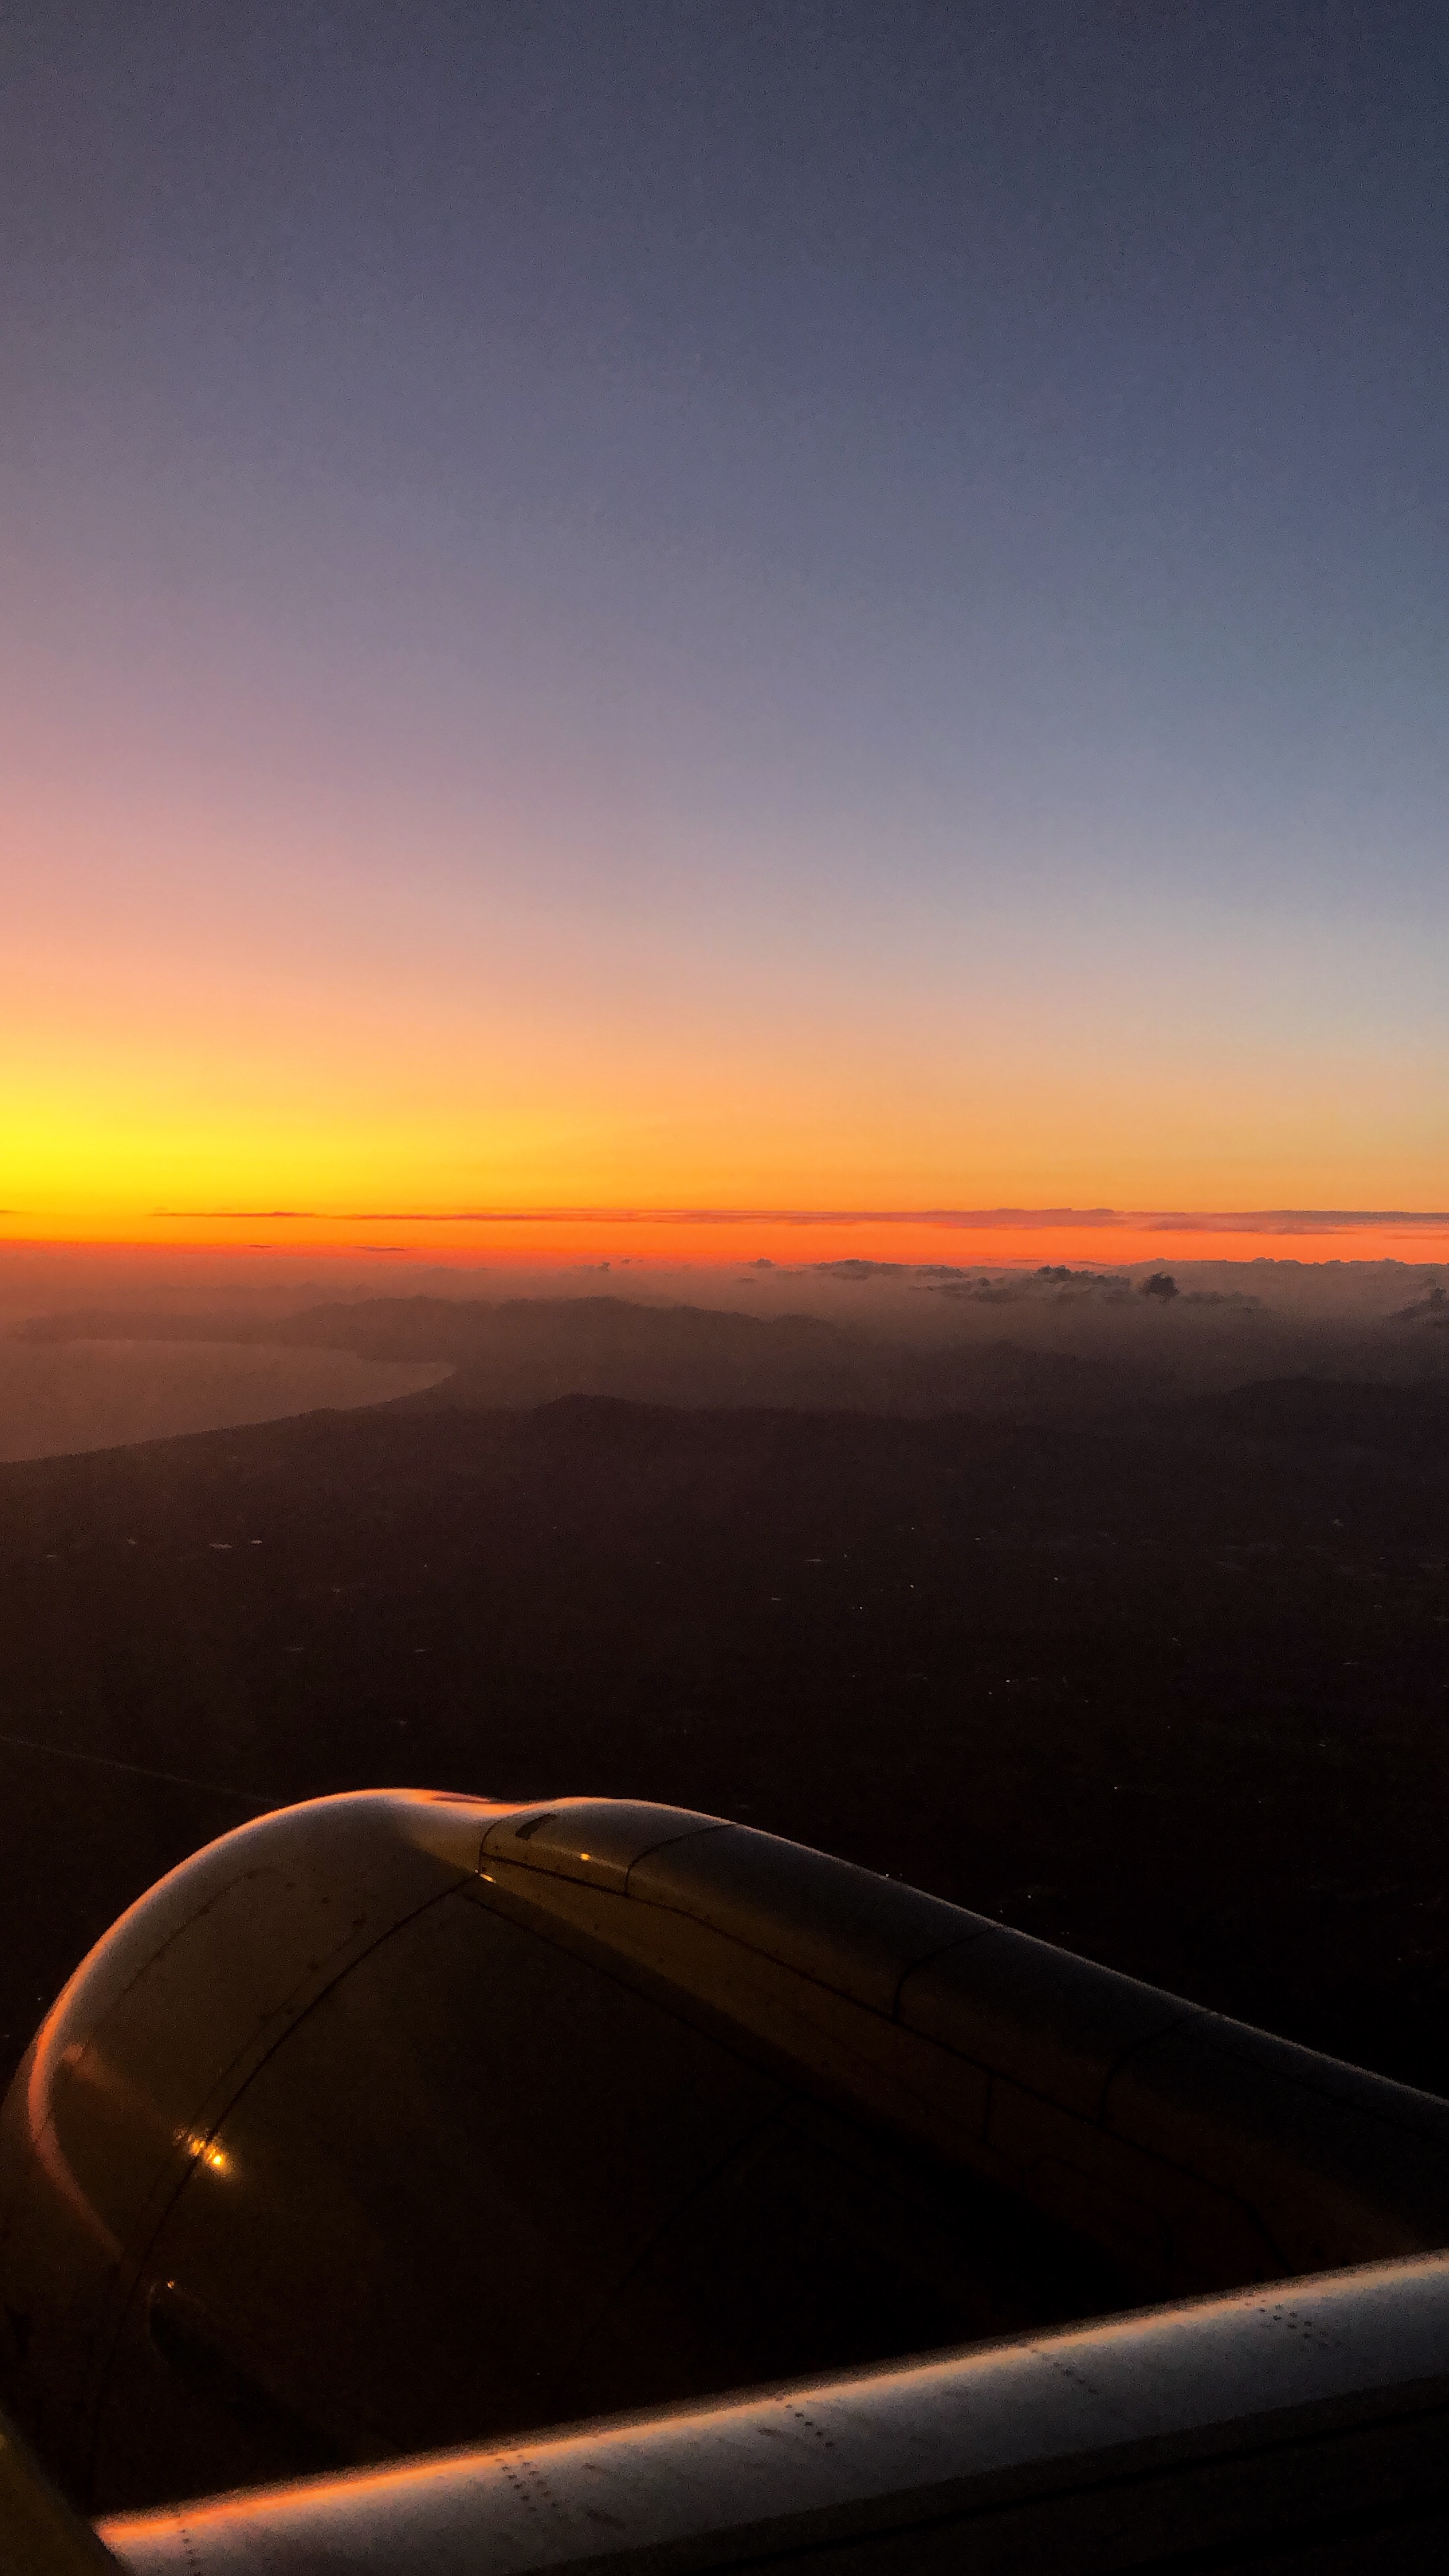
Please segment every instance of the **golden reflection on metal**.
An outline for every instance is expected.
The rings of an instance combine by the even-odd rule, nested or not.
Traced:
[[[203,2163],[211,2169],[218,2172],[229,2171],[232,2159],[221,2143],[210,2141],[206,2136],[193,2133],[184,2138],[184,2146],[193,2161]]]
[[[62,2010],[77,1980],[73,1978],[38,2033],[25,2090],[25,2119],[34,2160],[48,2178],[61,2201],[80,2222],[85,2232],[98,2242],[107,2261],[121,2260],[122,2244],[74,2174],[56,2133],[54,2110],[55,2078],[61,2066],[76,2066],[84,2052],[73,2043],[64,2053],[55,2048],[52,2034],[60,2021]]]
[[[433,2568],[581,2569],[758,2564],[761,2531],[778,2563],[801,2571],[828,2557],[869,2568],[922,2564],[1130,2567],[1157,2558],[1164,2516],[1202,2517],[1215,2564],[1235,2563],[1277,2526],[1293,2555],[1316,2539],[1323,2492],[1351,2504],[1367,2546],[1350,2546],[1344,2564],[1363,2571],[1399,2563],[1386,2544],[1411,2498],[1415,2531],[1443,2531],[1443,2370],[1449,2321],[1449,2257],[1437,2255],[1312,2277],[833,2378],[813,2378],[673,2409],[249,2491],[101,2522],[98,2534],[132,2576],[304,2576],[323,2565],[352,2576],[422,2576]],[[1019,2527],[993,2540],[1006,2478],[1044,2536],[1033,2549]],[[1334,2452],[1345,2424],[1359,2425],[1346,2467],[1335,2471]],[[1237,2462],[1249,2453],[1260,2465],[1245,2485]],[[536,2528],[539,2499],[551,2507],[547,2531]]]

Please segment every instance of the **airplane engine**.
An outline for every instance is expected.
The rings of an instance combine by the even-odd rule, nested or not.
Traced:
[[[578,1798],[516,1808],[424,1792],[336,1796],[258,1819],[190,1858],[129,1911],[84,1962],[46,2019],[0,2112],[0,2399],[79,2507],[106,2516],[429,2452],[826,2373],[1343,2266],[1403,2263],[1449,2240],[1449,2106],[1239,2026],[906,1887],[747,1828],[665,1807]],[[1232,2312],[1236,2338],[1265,2332],[1252,2305]]]
[[[8,2097],[0,2130],[0,2281],[11,2349],[0,2395],[81,2505],[110,2511],[859,2361],[1121,2303],[1133,2287],[1123,2268],[981,2182],[964,2208],[934,2160],[805,2079],[782,2033],[750,2034],[677,1958],[622,1955],[607,1923],[541,1910],[545,1827],[558,1816],[427,1794],[359,1793],[271,1814],[198,1853],[147,1894],[90,1954],[45,2022]],[[583,1804],[605,1840],[647,1850],[721,1827],[692,1815]],[[481,1875],[482,1845],[503,1826],[516,1856]]]

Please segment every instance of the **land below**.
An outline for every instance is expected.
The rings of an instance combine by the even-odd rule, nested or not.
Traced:
[[[1286,1375],[1414,1386],[1449,1387],[1449,1294],[1435,1275],[1405,1273],[1400,1264],[1348,1265],[1326,1295],[1291,1265],[1261,1264],[1273,1290],[1184,1284],[1168,1273],[1133,1278],[1054,1267],[997,1275],[874,1275],[890,1264],[834,1263],[810,1280],[765,1281],[766,1309],[594,1293],[492,1297],[428,1294],[346,1297],[279,1312],[136,1303],[33,1315],[13,1327],[6,1350],[36,1359],[96,1348],[158,1354],[161,1370],[205,1369],[204,1353],[267,1364],[428,1370],[447,1383],[420,1397],[453,1408],[533,1407],[565,1395],[591,1394],[680,1407],[775,1407],[930,1417],[961,1411],[1020,1421],[1089,1420],[1148,1401],[1201,1394]],[[1198,1265],[1198,1280],[1241,1281],[1244,1265]]]
[[[120,1908],[191,1848],[265,1806],[359,1784],[405,1783],[517,1798],[592,1791],[696,1806],[834,1850],[1220,2008],[1432,2089],[1449,2091],[1449,1900],[1443,1868],[1449,1669],[1449,1386],[1416,1361],[1413,1383],[1286,1373],[1185,1393],[1120,1363],[981,1343],[953,1406],[850,1381],[851,1403],[828,1401],[839,1348],[812,1331],[783,1337],[795,1403],[763,1401],[758,1360],[724,1386],[662,1335],[647,1362],[674,1402],[603,1388],[530,1381],[515,1344],[542,1328],[521,1324],[499,1397],[497,1351],[453,1349],[453,1377],[395,1403],[0,1467],[1,2073],[67,1972]],[[352,1312],[370,1357],[419,1358],[418,1319]]]

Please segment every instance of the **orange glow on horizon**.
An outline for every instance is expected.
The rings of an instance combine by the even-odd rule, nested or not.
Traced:
[[[0,1041],[0,1242],[269,1252],[541,1268],[612,1261],[689,1268],[765,1259],[782,1268],[853,1257],[914,1263],[1124,1263],[1165,1258],[1425,1259],[1449,1250],[1439,1053],[1373,1033],[1346,1050],[1329,1024],[1295,1035],[1266,1017],[1225,1047],[1216,985],[1193,997],[1130,950],[1090,965],[1027,948],[990,976],[949,945],[833,955],[823,921],[787,956],[767,905],[711,939],[626,912],[613,921],[575,897],[525,918],[429,877],[345,888],[249,843],[160,831],[142,852],[134,822],[95,847],[17,812],[13,840],[36,857],[8,925],[10,987]],[[1330,1220],[1271,1220],[1285,1208],[1349,1211]],[[1353,1210],[1424,1211],[1355,1224]],[[1127,980],[1109,1010],[1109,969]]]
[[[366,1217],[318,1212],[150,1215],[124,1228],[81,1216],[42,1227],[0,1210],[0,1247],[11,1251],[280,1257],[375,1262],[384,1270],[424,1264],[463,1269],[576,1271],[606,1265],[613,1286],[626,1287],[629,1274],[657,1268],[710,1270],[765,1261],[782,1273],[840,1260],[993,1268],[1056,1262],[1109,1269],[1154,1261],[1433,1261],[1449,1257],[1449,1213],[1224,1212],[1003,1209],[998,1211],[728,1210],[695,1211],[602,1208]]]

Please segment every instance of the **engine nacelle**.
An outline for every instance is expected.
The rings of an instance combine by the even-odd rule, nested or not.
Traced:
[[[1,2396],[77,2503],[108,2513],[674,2402],[1294,2274],[1417,2254],[1449,2240],[1449,2107],[1236,2025],[908,1888],[752,1830],[670,1808],[583,1799],[517,1809],[422,1793],[370,1792],[276,1812],[201,1851],[136,1904],[82,1965],[42,2027],[0,2114],[0,2296],[8,2345]]]
[[[252,1822],[187,1861],[134,1906],[84,1962],[43,2026],[9,2094],[0,2131],[0,2282],[12,2340],[3,2398],[79,2503],[108,2511],[831,2367],[1110,2304],[1113,2270],[983,2185],[963,2210],[927,2158],[827,2102],[777,2044],[758,2043],[651,1963],[619,1957],[586,1925],[553,1919],[479,1869],[485,1834],[515,1821],[530,1858],[529,1812],[422,1794],[374,1792],[327,1799]],[[684,1829],[731,1830],[663,1809],[613,1809],[649,1821],[643,1845]]]

